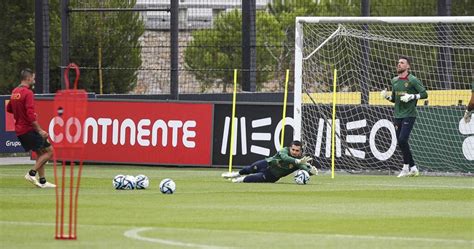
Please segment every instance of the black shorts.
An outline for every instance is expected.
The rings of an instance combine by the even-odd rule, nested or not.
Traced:
[[[31,150],[36,152],[41,149],[48,148],[50,145],[47,139],[43,138],[38,132],[34,131],[31,131],[27,133],[19,136],[18,137],[19,141],[20,141],[22,146],[25,150],[27,152]]]

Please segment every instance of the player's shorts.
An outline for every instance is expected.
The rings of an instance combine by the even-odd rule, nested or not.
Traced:
[[[36,152],[41,149],[48,148],[51,144],[37,132],[33,130],[25,134],[18,136],[19,141],[20,141],[22,146],[25,150],[27,152],[31,150]]]

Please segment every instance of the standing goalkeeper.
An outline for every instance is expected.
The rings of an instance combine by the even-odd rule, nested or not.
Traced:
[[[312,160],[312,158],[306,156],[302,158],[302,145],[300,141],[293,141],[289,147],[282,148],[275,156],[254,162],[253,164],[242,169],[238,172],[227,172],[222,174],[223,178],[232,179],[232,182],[237,183],[243,182],[248,183],[273,183],[299,169],[306,170],[311,175],[317,174],[317,169],[308,162]]]
[[[426,99],[428,95],[425,88],[417,78],[409,72],[411,63],[409,58],[401,55],[398,60],[397,71],[398,76],[393,78],[391,81],[392,87],[392,93],[390,94],[385,90],[382,91],[381,95],[386,99],[394,103],[394,114],[395,118],[394,123],[396,130],[398,144],[403,156],[403,168],[397,177],[418,176],[419,172],[415,164],[408,142],[410,134],[416,119],[416,107],[418,99]]]

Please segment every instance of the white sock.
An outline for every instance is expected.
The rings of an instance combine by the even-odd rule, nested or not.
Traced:
[[[413,166],[409,169],[411,170],[414,171],[412,170],[417,170],[417,169],[416,165]]]

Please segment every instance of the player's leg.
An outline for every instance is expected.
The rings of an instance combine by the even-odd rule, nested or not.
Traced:
[[[233,179],[233,182],[236,183],[240,182],[249,183],[273,183],[279,180],[280,179],[274,176],[267,170],[262,170],[260,172],[237,178]]]
[[[414,124],[415,118],[404,118],[402,122],[400,127],[400,131],[397,138],[399,147],[402,152],[404,164],[408,164],[408,165],[413,167],[414,163],[410,148],[409,143],[408,144],[410,134]]]
[[[255,173],[261,172],[268,167],[268,162],[264,159],[262,160],[260,160],[253,163],[251,165],[244,168],[239,171],[239,174],[242,175],[247,175]]]
[[[20,142],[26,153],[32,150],[36,147],[36,140],[37,140],[36,136],[37,132],[31,131],[30,132],[18,136],[18,139]],[[38,182],[38,181],[36,177],[38,169],[37,163],[25,174],[24,178],[31,183],[37,186]]]
[[[407,164],[410,169],[410,170],[406,176],[416,175],[417,177],[418,173],[418,169],[416,167],[411,150],[409,144],[409,137],[413,128],[416,118],[414,117],[403,118],[400,128],[400,132],[398,138],[397,136],[399,146],[402,153],[403,158],[404,162],[404,168],[402,171],[406,169]]]
[[[27,134],[27,139],[30,149],[36,152],[37,158],[34,166],[29,172],[29,177],[25,176],[25,178],[35,178],[37,172],[39,176],[39,181],[30,181],[35,185],[42,188],[49,187],[55,187],[55,185],[47,182],[46,180],[44,167],[47,162],[52,158],[53,152],[52,148],[47,139],[43,138],[39,133],[33,131]]]
[[[44,165],[46,161],[46,160],[42,159],[46,157],[45,153],[47,153],[43,150],[36,150],[37,158],[35,162],[35,166],[34,167],[37,172],[39,178],[44,177],[45,177],[45,174]]]
[[[50,145],[49,147],[40,149],[35,151],[38,155],[38,157],[36,161],[35,166],[38,170],[38,171],[42,171],[43,173],[40,173],[40,176],[44,176],[44,166],[49,160],[51,160],[53,153],[52,148]]]
[[[396,118],[394,121],[394,123],[396,134],[398,145],[400,149],[401,150],[402,150],[400,145],[399,142],[400,141],[399,139],[402,129],[403,121],[404,120],[400,118]],[[408,176],[409,170],[409,164],[407,163],[405,163],[405,158],[403,157],[404,162],[403,167],[398,176],[396,177],[403,177]]]
[[[243,176],[233,179],[233,182],[236,183],[242,182],[249,183],[254,183],[265,182],[264,173],[260,172],[258,173],[252,174]]]
[[[55,185],[46,181],[45,170],[45,166],[48,161],[52,158],[53,152],[52,148],[53,147],[49,146],[48,147],[39,149],[36,151],[38,155],[38,157],[36,163],[38,166],[39,183],[38,187],[44,188],[55,187]]]
[[[263,159],[264,160],[260,160],[253,163],[249,166],[245,167],[239,171],[237,172],[226,172],[221,175],[224,178],[236,178],[245,175],[247,175],[259,172],[263,170],[268,167],[268,163],[267,161]]]

